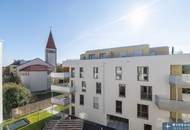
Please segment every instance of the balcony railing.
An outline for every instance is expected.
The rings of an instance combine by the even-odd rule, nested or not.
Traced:
[[[165,97],[156,95],[155,98],[155,103],[159,109],[160,109],[172,112],[180,112],[190,114],[190,100],[189,102],[187,101],[181,101],[175,100],[171,100]]]
[[[66,84],[52,84],[51,87],[51,91],[57,92],[60,93],[70,93],[74,92],[75,88],[74,90],[74,87],[72,87]]]
[[[60,95],[58,96],[52,97],[51,99],[51,103],[61,105],[68,105],[70,103],[70,99],[67,97],[62,96],[64,95]]]
[[[169,78],[169,83],[172,85],[174,85],[179,88],[190,88],[190,75],[179,75],[181,76],[170,75]]]
[[[70,73],[68,72],[52,72],[51,75],[52,78],[57,78],[61,79],[68,78],[70,77]]]

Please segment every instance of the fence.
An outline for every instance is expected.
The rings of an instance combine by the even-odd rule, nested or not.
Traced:
[[[12,109],[12,118],[15,118],[29,114],[33,112],[35,112],[46,108],[51,106],[51,99],[47,99],[45,100],[40,101],[33,103],[27,104],[27,105],[15,108]]]

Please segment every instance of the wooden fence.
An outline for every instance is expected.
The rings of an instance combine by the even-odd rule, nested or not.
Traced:
[[[48,99],[44,100],[33,103],[28,104],[20,107],[14,108],[12,110],[12,118],[15,118],[29,114],[33,112],[36,112],[43,109],[47,108],[51,106],[51,99]]]

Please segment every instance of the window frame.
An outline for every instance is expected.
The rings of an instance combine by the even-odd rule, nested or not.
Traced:
[[[140,96],[141,100],[153,101],[152,100],[152,94],[153,96],[152,86],[148,86],[142,85],[140,87]],[[142,88],[143,90],[145,87],[147,92],[143,92]]]
[[[84,95],[81,94],[79,100],[80,100],[79,103],[80,105],[84,106]]]
[[[79,67],[79,76],[80,78],[84,78],[84,67]]]
[[[144,130],[148,130],[145,128],[147,126],[150,126],[150,130],[152,130],[152,125],[148,124],[144,124],[144,129]]]
[[[95,109],[99,109],[99,98],[97,97],[93,97],[93,108]]]
[[[71,67],[71,78],[75,78],[75,68],[73,67]]]
[[[93,79],[98,79],[99,75],[98,77],[99,69],[98,67],[93,67]]]
[[[96,82],[96,94],[101,94],[102,92],[102,83],[100,82]],[[98,85],[99,84],[101,85]],[[98,89],[98,87],[99,87],[99,88]]]
[[[149,119],[149,106],[148,105],[144,105],[144,104],[137,104],[137,118],[146,119],[147,120]],[[146,112],[144,112],[145,109],[144,108],[147,108]],[[145,107],[143,108],[143,107]],[[143,110],[144,109],[144,110]]]
[[[126,97],[126,84],[119,84],[119,97]],[[121,91],[122,86],[124,89],[124,91]],[[123,96],[123,94],[124,94],[124,95]]]
[[[86,81],[81,81],[82,92],[86,92],[86,90],[87,86]]]
[[[122,70],[122,66],[116,66],[115,69],[115,79],[118,80],[122,80]],[[121,72],[119,72],[120,70]],[[118,69],[119,69],[119,70],[118,71]],[[118,77],[119,77],[119,78],[118,79]]]
[[[137,66],[137,81],[144,81],[148,82],[149,80],[149,75],[150,69],[149,71],[149,66]],[[145,72],[145,67],[147,70],[146,71],[148,72]],[[141,80],[141,75],[143,77]],[[147,79],[144,78],[148,77],[147,78]]]
[[[115,103],[115,112],[119,114],[122,114],[122,101],[118,100],[116,100]],[[118,103],[119,103],[119,104],[118,105]]]

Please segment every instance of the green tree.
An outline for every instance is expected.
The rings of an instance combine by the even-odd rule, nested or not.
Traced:
[[[29,103],[32,97],[31,93],[30,92],[25,86],[21,84],[11,83],[7,83],[3,84],[3,101],[4,115],[5,117],[9,117],[11,112],[11,109],[16,107],[25,105],[25,104]]]

